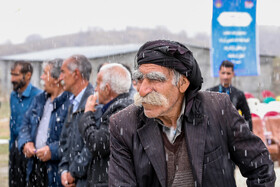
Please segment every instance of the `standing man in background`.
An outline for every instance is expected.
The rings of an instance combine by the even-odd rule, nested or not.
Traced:
[[[28,110],[25,114],[19,133],[18,144],[19,150],[21,151],[29,158],[26,170],[26,181],[29,187],[48,187],[46,186],[57,187],[62,186],[58,172],[59,156],[58,158],[59,140],[62,128],[66,117],[69,104],[69,98],[71,94],[63,91],[62,86],[59,80],[60,71],[63,60],[61,59],[53,59],[55,60],[50,60],[43,63],[43,73],[40,77],[44,83],[44,91],[36,96]]]
[[[234,64],[227,60],[225,60],[221,63],[219,71],[220,84],[214,87],[207,89],[208,91],[212,91],[222,93],[227,93],[230,97],[231,102],[232,102],[236,109],[241,111],[243,116],[248,123],[249,125],[250,130],[252,131],[252,123],[250,111],[249,107],[246,100],[245,94],[240,90],[232,86],[232,79],[234,76]]]
[[[78,124],[84,112],[85,106],[87,99],[90,95],[94,94],[94,88],[89,82],[90,76],[92,69],[91,65],[89,61],[85,56],[81,55],[73,55],[65,60],[61,68],[61,73],[59,78],[61,82],[62,80],[63,89],[72,93],[74,97],[70,98],[71,104],[68,110],[68,113],[62,131],[60,139],[60,147],[59,152],[61,160],[59,164],[59,172],[61,175],[61,182],[63,186],[73,186],[82,187],[86,186],[87,175],[87,171],[89,163],[91,162],[92,156],[90,152],[84,143],[84,141],[79,132],[78,128]]]
[[[25,186],[26,183],[25,178],[26,174],[25,170],[27,161],[24,155],[20,152],[18,150],[17,140],[22,120],[25,113],[29,107],[33,99],[37,94],[41,92],[41,90],[33,86],[30,82],[32,76],[33,70],[32,65],[28,62],[21,61],[17,61],[12,65],[11,70],[11,82],[13,86],[13,90],[10,96],[10,108],[11,112],[10,121],[10,132],[9,153],[10,151],[9,160],[9,186],[12,187]]]

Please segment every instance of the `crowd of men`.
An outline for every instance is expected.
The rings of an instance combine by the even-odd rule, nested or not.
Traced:
[[[236,186],[234,175],[234,165],[238,166],[243,176],[247,178],[247,186],[274,186],[276,178],[273,165],[268,151],[264,143],[250,131],[252,127],[249,119],[242,117],[237,111],[240,105],[236,105],[231,93],[231,89],[224,94],[223,87],[235,88],[231,86],[231,77],[227,84],[222,83],[222,77],[219,93],[207,91],[200,91],[203,81],[199,66],[191,51],[181,43],[167,40],[147,41],[138,51],[135,62],[135,71],[131,74],[129,68],[119,63],[105,63],[98,69],[96,82],[91,84],[90,79],[92,68],[90,61],[83,55],[73,55],[66,59],[53,59],[44,62],[41,78],[43,85],[43,91],[35,87],[30,83],[33,70],[30,63],[21,61],[16,62],[11,69],[11,79],[13,86],[10,102],[11,110],[10,131],[11,129],[9,168],[9,186],[37,187],[52,186],[78,187],[91,186],[194,186],[198,187],[213,186]],[[224,71],[222,67],[227,66],[221,65],[220,72]],[[229,68],[233,73],[233,66]],[[243,96],[240,90],[239,95]]]

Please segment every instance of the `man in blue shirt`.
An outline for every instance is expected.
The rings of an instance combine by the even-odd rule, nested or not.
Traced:
[[[11,70],[11,82],[13,86],[13,90],[10,97],[10,108],[11,112],[10,121],[10,136],[9,149],[10,153],[9,160],[9,187],[16,186],[25,186],[25,176],[26,160],[23,154],[18,151],[17,146],[17,140],[20,127],[24,114],[29,107],[33,99],[37,94],[41,92],[41,90],[33,86],[30,82],[32,76],[33,70],[32,65],[28,62],[21,61],[17,61],[12,65]]]

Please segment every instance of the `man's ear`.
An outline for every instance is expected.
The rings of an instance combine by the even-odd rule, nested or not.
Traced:
[[[32,75],[31,72],[27,72],[25,75],[25,80],[30,80]]]
[[[189,79],[188,81],[187,77],[183,76],[181,76],[178,84],[179,90],[181,93],[187,92],[186,91],[190,84]]]
[[[78,78],[80,75],[80,71],[77,69],[75,69],[73,73],[74,73],[75,78]]]
[[[59,78],[54,78],[54,82],[59,88],[60,84]]]
[[[104,90],[107,91],[105,92],[109,94],[111,92],[111,88],[109,84],[107,82],[104,88]]]

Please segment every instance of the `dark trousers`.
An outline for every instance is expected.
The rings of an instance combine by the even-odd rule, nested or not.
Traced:
[[[17,147],[17,143],[14,143],[11,148],[10,150],[9,157],[9,187],[25,187],[26,185],[26,168],[27,160],[23,154],[24,153],[19,152],[18,148]]]
[[[48,179],[46,163],[41,161],[36,157],[32,160],[34,160],[32,171],[29,177],[29,181],[27,185],[27,187],[47,187],[48,185]]]

